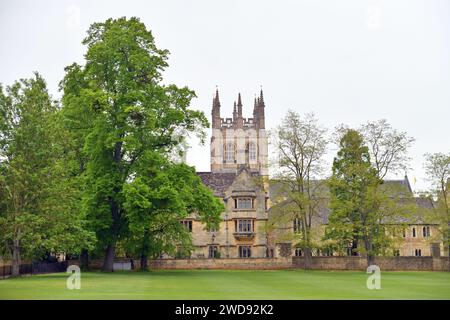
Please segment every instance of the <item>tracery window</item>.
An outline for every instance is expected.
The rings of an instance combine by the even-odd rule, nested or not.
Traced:
[[[254,142],[250,142],[248,147],[249,149],[249,159],[252,160],[256,160],[256,144]]]
[[[228,162],[233,162],[234,160],[234,153],[235,155],[234,144],[232,142],[228,142],[225,147],[225,160]]]

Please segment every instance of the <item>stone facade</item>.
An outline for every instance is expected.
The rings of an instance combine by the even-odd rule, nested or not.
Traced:
[[[240,93],[234,105],[232,118],[221,118],[221,103],[217,89],[212,104],[212,132],[210,148],[211,172],[197,172],[204,184],[213,190],[216,196],[224,201],[226,209],[221,215],[222,219],[218,230],[205,230],[205,226],[195,214],[190,215],[183,223],[192,231],[194,249],[190,258],[263,258],[282,257],[287,250],[293,257],[302,253],[295,249],[293,241],[285,241],[276,229],[270,233],[266,232],[266,226],[269,219],[271,202],[279,199],[276,195],[277,185],[269,184],[268,171],[268,143],[265,128],[265,103],[262,90],[254,101],[252,118],[244,118],[242,99]],[[441,255],[448,254],[439,238],[438,225],[424,221],[415,221],[414,224],[406,224],[404,237],[400,240],[393,255],[406,256],[431,256],[432,247]],[[326,202],[315,222],[323,232],[328,221],[330,210]],[[402,180],[391,180],[385,181],[386,186],[393,185],[401,188],[411,196],[412,192],[407,176]],[[434,204],[431,199],[416,198],[417,208],[426,210],[432,209]],[[294,232],[294,222],[278,227],[285,233]],[[323,250],[313,251],[314,256],[328,255]],[[318,240],[322,234],[317,234]]]
[[[259,181],[260,175],[251,173],[245,166],[235,174],[231,183],[219,196],[223,199],[226,209],[221,216],[222,220],[217,230],[205,230],[205,226],[201,223],[198,217],[191,216],[193,221],[192,223],[193,243],[195,247],[193,257],[207,257],[212,258],[214,247],[220,253],[220,257],[226,258],[247,257],[266,257],[267,241],[267,237],[264,228],[268,218],[267,214],[266,205],[268,196],[264,188],[264,183]],[[220,175],[220,173],[199,173],[205,183],[208,182],[209,175]],[[249,253],[247,249],[243,252],[239,253],[239,247],[249,247]]]
[[[252,173],[257,173],[263,176],[268,176],[267,160],[268,154],[268,149],[267,138],[265,128],[265,104],[262,89],[259,97],[254,100],[253,118],[244,118],[242,101],[240,93],[238,95],[238,101],[234,103],[233,118],[222,118],[220,112],[221,105],[217,89],[216,94],[213,100],[212,109],[212,132],[210,148],[211,156],[211,173],[235,173],[240,167],[245,166],[249,168]]]
[[[415,197],[410,186],[408,177],[406,176],[401,180],[387,180],[383,183],[396,191],[400,190],[405,197],[398,200],[408,204],[418,212],[413,213],[409,219],[403,218],[399,218],[398,230],[399,234],[393,245],[393,250],[388,254],[394,256],[416,256],[420,257],[427,256],[448,256],[447,248],[443,245],[442,236],[439,230],[439,224],[426,218],[428,210],[434,209],[435,202],[432,199],[423,197]],[[325,199],[324,203],[319,205],[317,216],[314,217],[312,223],[314,232],[312,234],[313,242],[319,247],[312,251],[313,256],[318,256],[339,255],[335,253],[328,252],[322,240],[331,210],[327,199]],[[301,250],[296,250],[294,242],[290,239],[295,238],[295,222],[291,221],[278,226],[273,232],[272,236],[275,240],[278,255],[282,251],[290,251],[292,256],[302,255]],[[270,193],[275,199],[279,193],[280,187],[274,184],[270,184]],[[272,203],[278,203],[277,201],[284,201],[272,199]],[[434,248],[436,254],[431,254]]]
[[[423,257],[406,256],[402,257],[375,257],[374,262],[375,265],[379,266],[382,271],[449,271],[449,259],[446,257],[433,257],[429,256]],[[324,257],[313,257],[310,262],[308,269],[319,270],[367,270],[367,260],[362,257],[334,256],[326,256]],[[293,257],[292,259],[293,267],[302,269],[306,268],[305,257]]]
[[[265,270],[288,269],[293,268],[292,258],[222,258],[220,259],[167,259],[149,260],[149,266],[153,269],[225,269],[258,270]]]
[[[267,213],[269,205],[267,157],[267,138],[265,129],[264,100],[262,90],[259,96],[254,102],[253,113],[253,118],[244,118],[242,110],[243,105],[240,93],[234,105],[233,118],[221,118],[220,113],[221,106],[218,91],[216,91],[212,107],[211,167],[211,172],[197,172],[203,182],[212,189],[217,197],[221,198],[224,202],[226,209],[221,216],[222,220],[217,230],[205,230],[205,227],[196,216],[192,215],[184,222],[192,231],[194,250],[191,256],[195,258],[211,258],[215,257],[228,258],[261,258],[270,255],[268,244],[268,236],[264,229],[268,219]]]
[[[290,257],[288,258],[231,258],[209,259],[152,259],[148,260],[148,266],[152,269],[158,269],[162,270],[171,269],[225,269],[258,270],[297,269],[306,269],[305,257]],[[382,271],[450,271],[449,259],[446,257],[430,257],[376,257],[374,263],[379,266]],[[365,271],[367,268],[367,261],[364,257],[332,256],[314,256],[311,259],[308,269],[317,270],[358,270]],[[103,259],[90,260],[89,266],[92,270],[101,270],[103,263]],[[140,260],[133,260],[133,270],[139,270],[140,266]],[[115,259],[115,263],[130,263],[131,259]],[[67,265],[80,265],[80,260],[69,260]]]
[[[444,254],[445,252],[443,244],[439,239],[439,234],[438,225],[428,224],[411,224],[406,227],[404,231],[403,237],[403,241],[399,244],[398,248],[400,256],[432,256],[431,248],[437,244],[439,251],[439,255]]]

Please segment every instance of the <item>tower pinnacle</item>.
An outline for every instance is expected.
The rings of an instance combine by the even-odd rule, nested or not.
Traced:
[[[212,110],[211,112],[212,116],[212,127],[215,128],[220,128],[221,123],[220,112],[220,107],[221,107],[219,98],[219,94],[217,86],[216,85],[216,90],[215,97],[213,97]]]
[[[262,87],[261,86],[260,95],[260,96],[258,100],[257,113],[257,125],[260,129],[264,129],[265,127],[265,114],[264,107],[265,109],[265,104],[264,100]]]
[[[238,97],[238,101],[237,105],[238,109],[238,117],[241,118],[242,118],[242,106],[241,95],[239,92]]]

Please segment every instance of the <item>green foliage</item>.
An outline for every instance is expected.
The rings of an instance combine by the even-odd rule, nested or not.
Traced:
[[[128,246],[133,254],[157,257],[163,253],[174,254],[180,247],[188,250],[191,245],[191,235],[179,221],[192,213],[196,214],[207,227],[217,226],[220,220],[220,214],[224,209],[222,202],[214,196],[208,188],[204,186],[192,167],[182,164],[171,163],[156,153],[150,153],[146,166],[140,168],[139,176],[124,187],[124,206],[129,224],[129,229],[132,235],[128,240]]]
[[[114,248],[117,242],[142,242],[141,248],[147,253],[158,252],[166,248],[174,237],[183,234],[177,219],[184,216],[192,209],[219,214],[205,202],[211,200],[200,186],[197,198],[193,196],[192,187],[195,174],[191,168],[188,174],[184,172],[170,172],[176,168],[166,160],[191,132],[204,139],[204,129],[209,125],[204,113],[189,109],[189,105],[195,94],[191,89],[162,84],[162,73],[167,66],[168,50],[157,49],[151,32],[136,18],[120,18],[92,24],[83,43],[87,45],[86,62],[84,66],[74,64],[66,68],[66,77],[61,81],[64,122],[74,138],[74,148],[83,178],[82,208],[89,220],[90,226],[96,232],[99,250]],[[151,234],[155,230],[160,230],[164,224],[164,231],[158,233],[158,240]],[[186,185],[185,190],[180,188],[182,183]]]
[[[77,252],[92,241],[92,235],[84,229],[84,220],[76,208],[74,199],[77,195],[76,187],[72,184],[65,168],[67,157],[64,144],[65,136],[59,125],[59,118],[57,106],[51,99],[47,91],[45,80],[36,72],[32,79],[23,79],[6,88],[6,93],[0,89],[0,177],[0,238],[3,253],[9,256],[14,252],[19,255],[14,259],[27,258],[38,258],[48,252]],[[19,259],[12,262],[19,263]]]
[[[277,198],[271,208],[271,216],[268,226],[269,231],[277,230],[281,226],[292,225],[294,219],[299,219],[301,227],[297,233],[285,232],[278,232],[277,241],[293,240],[296,246],[302,248],[307,256],[311,256],[311,249],[317,245],[318,224],[317,219],[319,213],[324,204],[324,193],[323,182],[318,179],[323,169],[323,159],[328,141],[325,137],[326,129],[320,126],[314,114],[308,114],[303,117],[293,111],[288,111],[281,125],[277,127],[273,133],[273,143],[276,149],[278,170],[272,183],[276,186],[276,191],[271,196]]]
[[[326,231],[326,239],[335,239],[337,246],[333,249],[341,251],[349,246],[363,252],[371,251],[373,247],[365,247],[361,245],[363,241],[370,241],[371,245],[373,240],[384,233],[383,226],[379,223],[375,208],[379,201],[376,191],[381,182],[377,177],[375,169],[371,167],[369,151],[363,142],[363,138],[359,132],[349,129],[342,137],[340,141],[340,149],[336,157],[333,162],[332,175],[329,181],[330,194],[331,196],[330,207],[332,211],[329,218],[329,224]]]
[[[203,141],[205,128],[209,125],[203,113],[188,108],[195,94],[191,89],[162,84],[162,73],[167,66],[168,51],[157,49],[153,36],[137,18],[120,18],[92,24],[83,43],[88,47],[85,65],[72,64],[65,69],[66,74],[60,85],[63,107],[60,111],[48,94],[44,81],[37,73],[33,79],[19,81],[5,91],[0,87],[0,236],[2,253],[8,255],[20,251],[24,257],[36,257],[50,251],[77,254],[83,248],[98,254],[119,241],[127,253],[156,256],[163,252],[175,252],[177,246],[191,247],[191,237],[178,220],[194,212],[207,226],[217,225],[223,205],[200,181],[193,168],[169,160],[171,155],[185,140],[190,133],[196,133]]]
[[[440,239],[435,239],[443,242],[447,246],[446,251],[450,252],[450,153],[445,154],[443,153],[436,153],[432,154],[425,154],[426,161],[424,166],[428,177],[432,184],[432,188],[428,195],[436,200],[435,206],[430,213],[430,218],[435,222],[439,223],[439,227]]]
[[[406,226],[406,221],[413,222],[417,212],[417,206],[412,194],[403,186],[385,184],[381,178],[379,168],[374,165],[363,137],[358,131],[347,129],[343,134],[340,141],[340,149],[333,163],[332,175],[328,182],[331,196],[330,207],[332,211],[329,218],[329,223],[326,229],[325,240],[327,247],[341,254],[346,254],[349,248],[354,253],[366,255],[370,258],[375,255],[391,255],[401,238],[402,229]]]

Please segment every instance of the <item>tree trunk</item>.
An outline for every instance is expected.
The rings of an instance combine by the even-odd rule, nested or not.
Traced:
[[[310,247],[304,249],[305,265],[305,269],[310,269],[312,264],[312,251]]]
[[[120,229],[120,225],[121,221],[119,205],[117,203],[113,198],[109,199],[110,204],[112,220],[112,224],[110,230],[111,235],[112,239],[107,246],[104,259],[103,270],[105,272],[113,272],[113,262],[115,257],[115,253],[116,243],[119,235]],[[116,189],[115,191],[116,195],[118,192]]]
[[[374,264],[374,256],[372,250],[372,244],[370,240],[366,237],[365,236],[364,241],[366,252],[367,266],[369,266]]]
[[[148,241],[149,235],[149,231],[147,227],[144,231],[142,247],[141,251],[140,266],[140,270],[142,271],[146,271],[148,268],[147,258],[147,254],[149,249],[149,245]]]
[[[358,254],[358,240],[355,236],[352,241],[352,245],[350,249],[350,256],[357,256]]]
[[[371,254],[367,254],[367,266],[373,265],[374,263],[374,256]]]
[[[448,223],[449,227],[447,239],[448,247],[448,261],[449,259],[448,264],[448,271],[450,271],[450,222]]]
[[[15,239],[14,241],[13,239],[12,261],[12,267],[11,274],[13,277],[21,275],[20,274],[20,266],[21,262],[20,253],[20,245],[19,240]]]
[[[121,224],[121,214],[119,205],[114,197],[119,194],[121,190],[119,187],[115,187],[113,191],[115,195],[109,198],[109,203],[111,211],[112,220],[112,224],[110,230],[111,235],[112,239],[109,243],[106,249],[104,260],[103,269],[104,272],[113,272],[113,266],[115,255],[116,242],[118,238],[120,232]],[[113,158],[115,163],[119,166],[121,160],[122,154],[121,148],[123,143],[124,142],[120,141],[115,143],[113,154]]]
[[[115,254],[115,242],[109,244],[106,249],[103,267],[103,271],[106,272],[113,272],[113,265]]]
[[[140,271],[147,271],[148,269],[148,264],[147,255],[143,254],[141,254],[140,263]]]
[[[448,264],[448,271],[450,271],[450,215],[448,207],[448,204],[447,206],[447,214],[448,224],[447,222],[448,227],[446,240],[447,242],[447,246]]]
[[[80,255],[80,266],[82,270],[89,270],[89,254],[87,249],[82,249]]]

